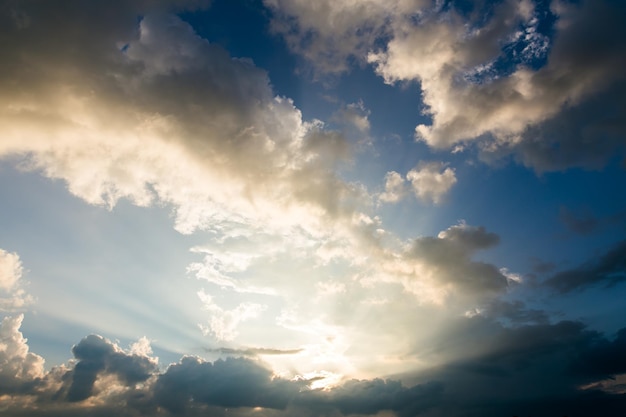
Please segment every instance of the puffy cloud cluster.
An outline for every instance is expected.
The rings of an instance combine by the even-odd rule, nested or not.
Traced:
[[[29,351],[29,346],[20,329],[24,317],[22,313],[21,315],[10,317],[4,317],[0,325],[0,394],[19,392],[25,390],[32,381],[43,376],[44,372],[44,359],[40,356]]]
[[[407,173],[406,178],[411,184],[416,196],[420,199],[426,201],[431,201],[436,204],[440,202],[442,198],[457,181],[455,174],[454,169],[450,168],[438,163],[428,163],[426,164],[421,164]]]
[[[348,70],[350,58],[370,62],[386,83],[419,82],[430,123],[418,124],[415,136],[435,148],[451,148],[461,142],[477,142],[482,160],[488,161],[513,153],[519,161],[539,171],[562,169],[572,166],[597,167],[606,163],[610,155],[624,148],[624,76],[623,71],[626,36],[621,23],[626,13],[624,5],[614,1],[552,2],[548,4],[527,0],[453,2],[402,1],[394,2],[308,2],[297,0],[266,0],[266,4],[275,11],[275,28],[284,35],[292,49],[302,54],[321,70],[329,72]]]
[[[441,203],[443,198],[457,181],[455,170],[439,162],[420,162],[416,167],[407,172],[406,179],[410,184],[413,192],[418,200],[437,204]],[[398,173],[394,171],[389,171],[385,177],[385,191],[378,196],[381,202],[394,203],[400,201],[407,193],[405,179]]]

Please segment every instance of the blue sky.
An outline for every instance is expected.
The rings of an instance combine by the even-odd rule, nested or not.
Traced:
[[[622,24],[626,9],[620,1],[239,0],[145,1],[116,0],[104,3],[63,1],[0,1],[0,221],[0,408],[11,415],[290,416],[382,416],[619,415],[626,405],[626,285],[626,126],[626,35]]]

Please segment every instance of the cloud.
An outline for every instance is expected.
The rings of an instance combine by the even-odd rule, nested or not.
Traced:
[[[22,263],[18,254],[8,252],[0,248],[0,311],[10,312],[22,309],[33,301],[32,297],[28,295],[22,286],[22,280],[23,268]]]
[[[229,348],[221,347],[223,348],[207,349],[208,352],[215,352],[229,355],[242,356],[248,356],[281,355],[291,355],[301,353],[304,349],[283,349],[261,348],[245,348],[241,349]]]
[[[498,235],[488,232],[482,227],[471,226],[462,222],[439,233],[437,237],[422,237],[414,240],[406,255],[408,260],[413,260],[423,267],[416,269],[416,280],[423,280],[430,277],[439,285],[443,286],[452,285],[462,292],[484,295],[498,293],[507,288],[508,280],[501,270],[492,264],[470,260],[475,252],[493,247],[499,243]]]
[[[7,291],[12,289],[19,281],[22,275],[23,269],[19,256],[15,253],[9,253],[3,250],[0,250],[0,289]]]
[[[264,4],[273,12],[272,29],[283,36],[291,50],[301,54],[309,61],[315,64],[315,68],[325,73],[340,73],[349,70],[348,57],[360,59],[378,37],[385,33],[385,27],[381,24],[395,10],[399,13],[410,9],[413,4],[421,3],[417,1],[405,1],[392,3],[378,0],[355,1],[351,0],[341,2],[329,0],[322,0],[314,4],[301,0],[264,0]]]
[[[5,394],[18,393],[23,390],[38,378],[41,378],[44,374],[44,359],[40,356],[29,351],[29,346],[20,329],[25,315],[21,314],[13,317],[4,317],[0,325],[0,393]]]
[[[237,328],[240,323],[257,317],[268,307],[257,303],[245,302],[230,310],[226,310],[222,308],[214,302],[212,297],[203,290],[197,293],[204,307],[210,314],[209,323],[208,328],[201,324],[201,328],[205,334],[212,334],[220,341],[231,341],[238,335]]]
[[[103,374],[115,374],[125,386],[132,386],[137,383],[145,381],[158,369],[156,360],[141,353],[127,353],[108,340],[98,335],[89,335],[72,348],[72,352],[78,361],[69,375],[70,384],[66,396],[67,400],[72,402],[85,400],[93,395],[93,389],[97,378]]]
[[[29,27],[21,29],[7,15],[2,37],[16,40],[1,52],[3,60],[14,63],[1,74],[0,84],[12,98],[0,103],[2,125],[0,155],[19,159],[23,168],[41,170],[47,177],[63,179],[71,192],[90,203],[112,206],[123,197],[142,207],[158,201],[173,208],[177,229],[183,233],[216,228],[217,223],[262,224],[269,230],[300,227],[318,232],[339,217],[350,215],[355,201],[365,198],[360,188],[337,178],[332,169],[349,155],[349,147],[341,134],[325,130],[321,121],[306,122],[289,99],[275,96],[266,73],[249,60],[230,57],[225,50],[199,37],[188,24],[177,17],[121,2],[120,18],[101,11],[98,7],[78,3],[73,8],[45,10],[47,18],[38,18],[43,8],[30,3],[20,3],[20,13],[31,18]],[[53,38],[43,33],[56,33]]]
[[[473,259],[477,252],[491,248],[497,245],[500,239],[498,235],[487,231],[483,226],[471,226],[462,221],[440,232],[437,236],[423,236],[405,241],[402,251],[397,253],[389,252],[380,255],[380,268],[371,274],[379,277],[378,282],[399,284],[406,294],[411,294],[420,305],[424,306],[428,305],[445,306],[447,312],[439,314],[441,318],[456,314],[461,314],[502,294],[517,281],[515,275],[502,268],[490,263],[479,261]],[[363,286],[371,285],[376,289],[377,282],[363,277]]]
[[[454,168],[447,168],[445,164],[437,162],[429,162],[427,163],[421,162],[418,166],[408,172],[406,176],[407,180],[411,183],[414,192],[417,198],[423,201],[430,201],[435,204],[439,204],[444,196],[457,181]]]
[[[228,408],[245,407],[261,407],[277,409],[284,409],[294,395],[298,392],[300,384],[290,383],[289,381],[273,377],[271,372],[255,362],[248,359],[229,358],[211,363],[192,357],[185,357],[177,364],[173,364],[158,379],[154,387],[155,397],[158,404],[174,413],[182,413],[191,403],[191,399],[195,403]]]
[[[625,65],[623,52],[626,38],[621,22],[626,15],[626,7],[615,1],[553,2],[549,5],[532,0],[509,0],[501,2],[438,2],[404,1],[384,4],[376,0],[354,4],[350,1],[312,4],[298,0],[268,0],[264,3],[274,12],[274,28],[285,37],[292,49],[307,58],[318,70],[334,73],[349,70],[349,62],[367,60],[387,83],[419,82],[430,123],[417,124],[415,137],[436,149],[453,149],[460,144],[475,142],[483,160],[490,161],[512,153],[516,159],[539,172],[565,169],[572,166],[595,168],[605,165],[614,152],[624,153],[624,74],[619,69]]]
[[[405,181],[400,173],[393,171],[389,171],[385,176],[385,187],[384,192],[380,194],[379,199],[384,202],[389,203],[395,203],[401,200],[405,196],[406,192]]]
[[[596,259],[590,260],[573,269],[562,271],[555,274],[546,280],[545,285],[561,293],[566,293],[596,285],[603,284],[608,287],[618,284],[626,280],[626,241],[622,241],[615,245],[609,250],[601,256]]]
[[[369,135],[370,126],[369,117],[370,111],[366,109],[362,101],[355,103],[351,103],[339,109],[334,115],[334,119],[343,124],[353,128],[361,134]]]
[[[109,414],[171,416],[222,415],[225,409],[237,416],[266,415],[287,417],[298,415],[375,415],[384,411],[393,416],[444,415],[495,416],[509,413],[548,416],[555,412],[576,415],[589,412],[592,406],[601,407],[605,416],[618,416],[626,400],[623,394],[609,394],[612,388],[601,382],[626,372],[623,356],[626,328],[611,339],[576,322],[541,323],[507,326],[497,322],[495,317],[477,316],[471,318],[460,317],[432,340],[437,356],[446,360],[417,374],[405,374],[400,378],[418,382],[402,383],[395,379],[349,379],[329,389],[311,389],[314,379],[304,378],[286,379],[276,375],[261,362],[243,358],[229,358],[209,363],[197,357],[185,357],[160,372],[153,357],[124,350],[101,336],[89,335],[72,349],[77,360],[64,367],[44,372],[42,358],[31,353],[19,330],[22,317],[6,320],[2,324],[3,341],[12,340],[11,359],[0,361],[3,386],[3,409],[12,415],[37,416],[65,415],[92,416]],[[419,350],[418,355],[431,358],[432,353]],[[18,377],[5,378],[16,369]],[[74,388],[80,381],[85,384],[83,389]],[[54,395],[54,385],[63,387]],[[507,304],[516,309],[522,306]],[[80,398],[80,406],[73,402]]]
[[[441,400],[444,387],[437,383],[422,384],[407,388],[398,381],[375,379],[373,380],[350,380],[330,391],[314,391],[307,395],[303,395],[300,401],[314,409],[336,408],[344,415],[372,415],[385,410],[393,411],[399,416],[410,416],[417,415],[433,407]]]

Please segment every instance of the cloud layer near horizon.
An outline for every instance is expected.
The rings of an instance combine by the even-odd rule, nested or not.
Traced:
[[[287,416],[306,415],[378,415],[387,410],[399,416],[481,415],[486,416],[530,412],[538,416],[549,416],[556,412],[575,416],[584,415],[600,405],[604,416],[617,416],[625,403],[624,393],[615,385],[593,385],[598,381],[604,381],[626,372],[621,353],[626,346],[626,328],[612,341],[576,322],[561,322],[554,324],[533,323],[507,329],[491,319],[480,316],[458,321],[452,332],[467,345],[477,344],[483,347],[472,356],[420,373],[419,383],[408,386],[394,379],[347,380],[329,389],[311,389],[316,378],[300,377],[289,379],[276,375],[258,358],[227,357],[211,363],[190,355],[160,371],[147,339],[142,339],[126,350],[101,336],[88,335],[71,349],[76,360],[45,372],[42,357],[30,352],[20,330],[23,315],[3,319],[0,329],[4,346],[0,354],[0,396],[3,400],[3,409],[12,415],[29,416],[67,415],[90,416],[112,413],[119,415],[190,416],[210,414]],[[527,384],[522,392],[514,388],[537,378],[550,378],[550,384],[533,389]],[[442,355],[458,348],[452,338],[439,347]],[[523,367],[515,367],[514,363],[524,363]],[[613,387],[618,394],[608,394]],[[508,306],[521,311],[520,306]]]

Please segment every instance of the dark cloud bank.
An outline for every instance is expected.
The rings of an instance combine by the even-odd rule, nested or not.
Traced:
[[[196,357],[186,357],[160,371],[155,359],[143,353],[123,350],[107,339],[94,335],[87,336],[71,349],[76,360],[34,378],[12,378],[4,373],[0,382],[0,397],[7,416],[91,416],[110,415],[133,416],[194,416],[198,415],[311,416],[373,415],[383,412],[398,416],[582,416],[622,416],[626,406],[626,396],[617,384],[611,388],[611,378],[626,373],[626,327],[610,339],[578,322],[565,321],[549,325],[542,320],[529,324],[506,326],[484,315],[460,319],[441,340],[432,341],[444,355],[451,350],[466,350],[465,358],[413,375],[404,375],[390,379],[350,380],[329,390],[309,389],[310,380],[300,379],[288,380],[275,375],[257,359],[230,357],[210,363]],[[503,304],[493,308],[515,317],[523,316],[521,304]]]

